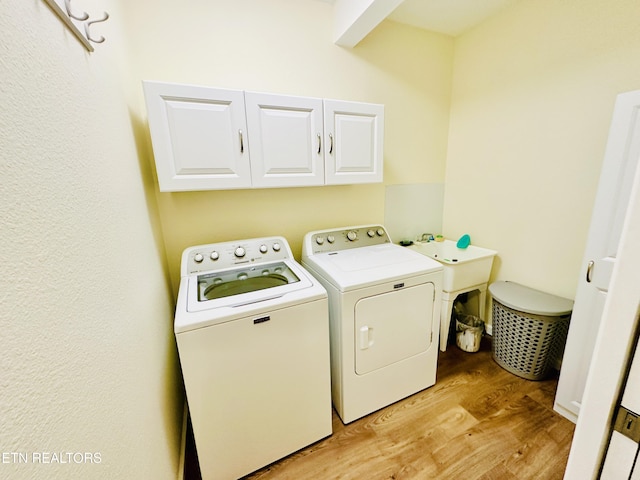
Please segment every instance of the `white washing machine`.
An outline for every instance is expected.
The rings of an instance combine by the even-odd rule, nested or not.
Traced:
[[[174,327],[201,472],[204,480],[236,479],[277,460],[332,433],[329,344],[328,304],[326,290],[294,260],[287,242],[280,236],[190,247],[182,255],[181,276]]]
[[[370,225],[309,232],[304,238],[302,258],[302,265],[315,276],[328,291],[331,344],[331,372],[333,405],[345,424],[435,384],[437,362],[442,280],[442,267],[437,261],[393,243],[382,225]]]

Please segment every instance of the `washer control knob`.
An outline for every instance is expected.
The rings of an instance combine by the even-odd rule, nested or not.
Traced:
[[[324,237],[316,237],[316,242],[319,246],[320,245],[324,244]]]
[[[371,229],[367,231],[367,235],[371,238],[373,238],[374,237],[376,233],[375,234],[374,230]]]
[[[385,232],[384,231],[382,228],[378,228],[376,232],[378,236],[383,236]]]
[[[204,258],[202,254],[200,253],[196,253],[194,256],[194,260],[196,263],[200,263],[202,262]]]
[[[259,251],[264,254],[267,253],[268,249],[268,248],[265,244],[261,244],[259,248]]]
[[[279,243],[275,243],[272,245],[272,249],[276,252],[279,252],[281,249],[281,245]]]
[[[357,232],[352,230],[347,233],[347,239],[350,241],[355,241],[357,238]]]
[[[210,254],[210,256],[211,260],[215,261],[219,259],[219,253],[216,251],[212,251]]]
[[[246,252],[246,250],[242,247],[240,246],[235,249],[234,254],[237,258],[242,258],[245,256]]]
[[[335,237],[332,235],[328,235],[327,237],[327,241],[331,244],[333,244],[335,241]]]

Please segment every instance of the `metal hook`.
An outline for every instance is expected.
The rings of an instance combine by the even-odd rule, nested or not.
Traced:
[[[94,23],[98,23],[106,21],[109,17],[109,14],[106,12],[104,12],[104,18],[97,20],[89,21],[84,24],[85,28],[85,31],[87,39],[95,43],[102,43],[106,40],[105,39],[102,35],[97,39],[94,38],[90,35],[89,30],[90,25]]]
[[[65,5],[67,14],[69,17],[79,21],[84,21],[88,19],[89,17],[88,13],[84,12],[81,16],[76,16],[71,10],[71,6],[70,4],[71,0],[65,0]]]

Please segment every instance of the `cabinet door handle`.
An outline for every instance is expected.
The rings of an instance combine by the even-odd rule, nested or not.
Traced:
[[[244,153],[244,149],[243,134],[242,130],[239,130],[240,151],[240,153]]]
[[[317,152],[319,155],[321,152],[321,135],[319,134],[317,134],[318,149]]]
[[[334,153],[333,152],[333,138],[332,133],[329,133],[330,144],[329,153],[330,154]]]
[[[586,281],[587,283],[591,283],[592,279],[594,264],[596,263],[592,260],[588,262],[588,264],[586,274]]]

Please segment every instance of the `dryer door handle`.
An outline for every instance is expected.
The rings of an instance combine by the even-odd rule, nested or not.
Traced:
[[[365,350],[372,346],[374,342],[373,333],[373,327],[363,326],[359,330],[359,346],[360,350]]]

